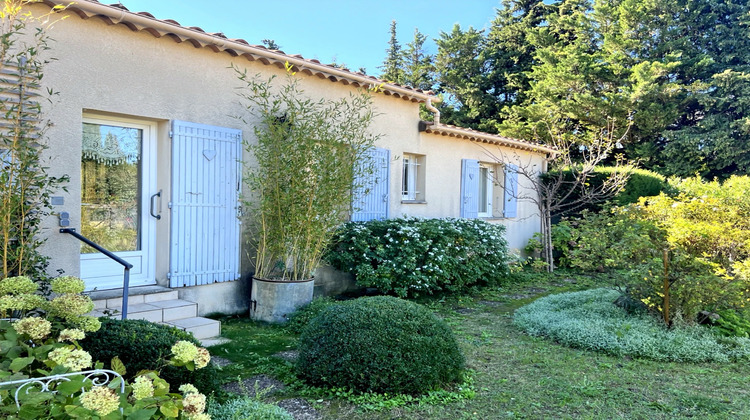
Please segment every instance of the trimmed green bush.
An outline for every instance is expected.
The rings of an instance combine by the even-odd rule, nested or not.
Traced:
[[[532,336],[543,336],[568,346],[604,352],[619,356],[645,357],[659,361],[694,362],[724,362],[750,359],[750,339],[737,337],[722,337],[704,326],[688,325],[667,329],[661,320],[646,313],[629,313],[614,304],[620,295],[618,291],[607,289],[595,289],[586,291],[558,294],[541,298],[517,310],[514,315],[514,324]]]
[[[241,397],[221,403],[212,399],[207,411],[213,420],[293,420],[293,416],[281,407],[271,404],[266,403],[247,397]]]
[[[79,343],[84,349],[89,352],[94,360],[104,363],[105,368],[110,368],[111,359],[118,356],[127,369],[126,379],[133,379],[140,370],[154,370],[160,372],[161,378],[166,380],[171,386],[171,391],[176,391],[182,384],[189,383],[197,387],[200,392],[208,395],[220,389],[220,385],[216,379],[215,367],[211,364],[202,369],[191,371],[181,367],[159,364],[171,355],[171,348],[177,341],[184,340],[200,346],[200,343],[192,334],[166,325],[157,324],[142,320],[117,320],[106,318],[101,318],[101,327],[99,331],[87,334],[86,338]]]
[[[497,283],[508,277],[508,250],[504,226],[473,219],[431,219],[404,218],[347,223],[339,229],[325,258],[335,268],[353,273],[359,285],[378,288],[385,293],[393,293],[401,297],[414,296],[441,291],[457,292],[472,286]]]
[[[326,308],[336,303],[336,300],[330,297],[321,297],[315,299],[308,304],[298,309],[288,316],[288,321],[285,326],[288,330],[294,334],[301,334],[303,330],[309,322],[322,312]]]
[[[362,298],[333,305],[327,308],[308,324],[300,337],[299,354],[297,366],[300,377],[313,385],[337,388],[349,388],[363,392],[419,394],[461,380],[464,366],[464,358],[450,329],[430,311],[418,304],[391,297],[380,296]]]

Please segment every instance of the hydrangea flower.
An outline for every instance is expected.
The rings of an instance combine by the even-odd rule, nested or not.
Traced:
[[[27,317],[15,322],[14,325],[15,330],[19,333],[28,335],[31,339],[36,341],[45,339],[51,333],[51,324],[47,319],[36,317]]]
[[[193,344],[187,341],[181,340],[176,343],[172,346],[171,350],[174,355],[176,360],[182,363],[188,363],[195,360],[198,354],[198,348]]]
[[[119,408],[119,398],[115,392],[115,391],[109,388],[100,386],[96,386],[84,394],[79,398],[84,408],[95,412],[100,416],[105,416]]]
[[[182,399],[184,413],[190,418],[195,415],[203,413],[205,409],[206,405],[206,399],[205,395],[198,393],[190,393],[186,395]]]
[[[83,292],[85,288],[84,281],[76,277],[68,276],[64,276],[62,277],[56,278],[50,281],[52,292],[59,294],[78,294]]]
[[[197,413],[199,414],[189,415],[188,414],[188,418],[191,420],[211,420],[211,416],[205,413]]]
[[[90,316],[84,316],[78,318],[75,322],[79,327],[81,329],[86,332],[94,332],[98,331],[101,327],[101,322],[97,318]]]
[[[71,329],[65,329],[60,332],[58,340],[60,342],[67,341],[71,342],[85,339],[85,332],[79,329],[73,328]]]
[[[28,276],[16,276],[14,277],[10,277],[0,280],[0,295],[5,295],[9,294],[14,295],[27,294],[31,294],[36,292],[38,288],[37,284],[32,281]]]
[[[179,391],[180,391],[185,394],[197,393],[199,392],[197,388],[191,384],[187,383],[185,384],[184,384],[179,387]]]
[[[0,311],[8,311],[19,310],[24,311],[36,309],[45,306],[47,302],[42,296],[33,294],[22,294],[18,295],[10,295],[0,296]]]
[[[83,350],[76,349],[69,347],[62,347],[53,350],[49,353],[48,358],[59,365],[62,365],[74,371],[80,371],[92,365],[92,358],[90,354]]]
[[[145,376],[138,376],[135,380],[132,386],[133,392],[133,397],[137,400],[141,400],[145,398],[153,397],[154,391],[153,381]]]
[[[209,351],[203,347],[197,348],[198,353],[194,360],[195,365],[197,369],[201,369],[207,366],[210,361],[211,357]]]
[[[51,314],[66,318],[74,318],[90,312],[95,307],[90,297],[77,294],[63,294],[53,299],[50,303]]]

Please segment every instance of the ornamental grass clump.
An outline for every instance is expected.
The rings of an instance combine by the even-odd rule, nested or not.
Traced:
[[[449,327],[431,312],[418,304],[393,297],[382,297],[361,298],[329,306],[308,324],[300,337],[299,354],[297,366],[300,377],[312,385],[336,388],[347,388],[362,392],[421,394],[459,381],[463,378],[464,358]]]
[[[286,82],[276,83],[275,78],[265,79],[237,70],[238,77],[245,84],[239,92],[247,111],[248,118],[241,117],[253,129],[257,142],[245,142],[245,148],[255,159],[244,177],[251,193],[243,202],[252,215],[250,234],[255,250],[255,278],[297,281],[310,279],[334,230],[349,213],[353,191],[366,191],[365,176],[373,171],[369,152],[378,136],[369,129],[374,116],[371,95],[366,91],[339,99],[313,99],[306,95],[294,74],[293,66],[287,64]]]
[[[726,362],[750,359],[750,339],[737,337],[723,337],[702,326],[694,325],[681,325],[668,329],[661,320],[645,311],[631,313],[613,303],[622,295],[619,291],[607,289],[596,289],[580,292],[564,293],[543,297],[515,311],[513,323],[530,335],[546,337],[567,346],[604,352],[619,356],[645,357],[659,361],[692,362]]]

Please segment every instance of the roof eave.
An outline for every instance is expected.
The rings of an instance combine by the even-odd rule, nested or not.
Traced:
[[[416,89],[386,82],[377,78],[322,64],[314,60],[308,60],[296,55],[288,55],[282,52],[252,45],[243,40],[229,39],[220,34],[213,34],[204,32],[198,28],[185,27],[174,21],[159,20],[147,13],[136,13],[120,8],[86,0],[43,0],[43,3],[51,7],[60,5],[86,19],[97,16],[103,18],[110,24],[123,24],[133,31],[145,31],[156,37],[169,36],[179,42],[188,41],[197,48],[206,47],[216,52],[224,51],[234,56],[243,56],[252,61],[259,61],[266,65],[274,64],[283,68],[286,62],[293,66],[295,71],[328,79],[334,82],[340,82],[364,88],[370,88],[388,95],[414,102],[439,101],[439,97]]]
[[[421,122],[421,131],[431,134],[437,134],[445,136],[460,138],[472,141],[483,143],[499,145],[521,150],[542,153],[550,157],[552,157],[558,154],[558,150],[543,145],[531,143],[521,140],[504,137],[467,129],[440,124],[438,125],[428,122]]]

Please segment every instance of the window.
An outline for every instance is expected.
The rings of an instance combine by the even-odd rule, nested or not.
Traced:
[[[493,205],[496,201],[495,187],[497,184],[495,176],[496,174],[495,165],[480,163],[479,170],[478,195],[478,217],[493,217]]]
[[[511,164],[504,165],[485,163],[470,159],[463,159],[462,164],[461,193],[461,217],[468,218],[475,218],[479,217],[488,218],[510,218],[517,217],[517,191],[518,187],[517,168]]]
[[[403,154],[403,161],[402,184],[402,201],[409,201],[424,202],[424,183],[425,179],[424,170],[424,166],[425,156],[421,155],[407,154]]]

